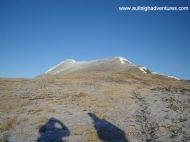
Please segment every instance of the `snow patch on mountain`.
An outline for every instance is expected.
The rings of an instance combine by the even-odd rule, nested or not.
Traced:
[[[182,80],[180,78],[173,76],[168,76],[168,75],[155,72],[152,72],[152,74],[155,74],[165,76],[169,78],[172,78],[178,80]]]
[[[167,76],[168,78],[172,78],[178,80],[180,80],[180,78],[173,76]]]
[[[68,60],[63,61],[49,69],[44,73],[46,74],[52,71],[58,67],[59,66],[67,62],[74,63],[76,63],[76,61],[72,59],[68,59]]]
[[[120,59],[121,64],[125,64],[127,61],[129,64],[133,64],[133,63],[125,58],[122,57],[118,57],[119,61]]]
[[[147,73],[148,68],[147,70],[147,68],[143,66],[144,67],[139,67],[139,68],[143,73]]]

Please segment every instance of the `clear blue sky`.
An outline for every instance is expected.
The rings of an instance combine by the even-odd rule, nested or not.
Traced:
[[[78,60],[85,60],[96,59],[115,56],[122,56],[139,65],[145,66],[154,71],[177,76],[184,79],[190,79],[190,11],[183,11],[132,12],[119,11],[118,6],[156,5],[159,6],[190,6],[189,0],[0,0],[0,77],[33,77],[42,73],[52,66],[63,60],[70,58]]]

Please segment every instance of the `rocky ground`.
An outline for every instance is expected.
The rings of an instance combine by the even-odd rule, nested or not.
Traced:
[[[63,141],[72,142],[96,142],[100,141],[113,142],[172,142],[185,142],[190,141],[190,81],[185,81],[172,79],[157,75],[147,74],[144,75],[136,73],[118,72],[88,72],[84,73],[75,73],[66,75],[61,77],[55,76],[42,76],[32,79],[11,79],[1,78],[0,81],[0,142],[59,142]]]

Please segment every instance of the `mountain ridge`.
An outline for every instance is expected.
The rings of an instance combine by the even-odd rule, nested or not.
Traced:
[[[159,75],[174,79],[178,80],[182,80],[181,79],[175,76],[168,75],[151,71],[151,70],[144,66],[139,65],[135,64],[127,59],[123,57],[119,56],[114,56],[116,57],[112,57],[101,59],[92,60],[86,61],[77,61],[73,59],[67,59],[53,66],[43,73],[43,75],[63,75],[71,73],[79,72],[94,71],[106,71],[110,72],[111,71],[115,72],[126,71],[130,72],[134,70],[138,70],[145,74],[148,74]]]

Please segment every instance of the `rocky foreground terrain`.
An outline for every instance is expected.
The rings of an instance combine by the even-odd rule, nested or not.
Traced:
[[[186,142],[190,141],[190,81],[180,80],[162,75],[156,74],[143,67],[138,66],[120,58],[111,58],[105,60],[89,62],[84,62],[76,63],[72,60],[67,61],[55,66],[43,74],[33,79],[16,79],[0,78],[0,142],[90,142],[97,142],[101,141],[110,142]]]

